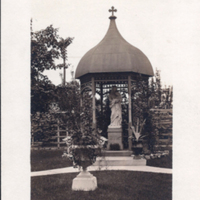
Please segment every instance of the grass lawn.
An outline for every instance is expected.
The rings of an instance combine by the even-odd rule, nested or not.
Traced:
[[[44,199],[51,200],[75,199],[73,200],[85,199],[89,200],[93,199],[98,200],[102,199],[107,200],[127,200],[131,199],[138,200],[172,200],[172,175],[166,174],[162,174],[142,172],[116,171],[99,171],[91,173],[97,177],[98,188],[94,191],[90,192],[72,191],[71,188],[72,184],[72,180],[76,177],[77,173],[54,175],[35,177],[31,177],[31,200],[42,200]],[[59,168],[65,167],[72,166],[72,162],[65,158],[62,158],[63,150],[35,150],[31,152],[31,171],[36,171]],[[172,168],[172,156],[171,152],[169,156],[158,159],[147,160],[147,165],[150,166]]]
[[[72,162],[70,161],[66,158],[62,158],[62,155],[64,150],[32,150],[31,153],[31,171],[38,171],[52,169],[67,167],[72,166]],[[170,152],[169,156],[164,157],[157,159],[159,158],[148,160],[147,161],[147,166],[151,166],[168,168],[172,168],[172,153]]]
[[[52,169],[67,167],[68,167],[73,165],[71,161],[66,158],[62,158],[62,153],[63,155],[64,150],[32,150],[31,153],[31,171],[38,171]]]
[[[97,181],[98,187],[95,191],[86,192],[80,191],[71,191],[72,184],[72,180],[76,177],[77,173],[54,175],[35,177],[31,177],[31,200],[65,200],[63,199],[72,200],[134,200],[172,200],[172,175],[166,174],[162,174],[142,172],[116,171],[99,171],[91,173],[97,177]]]

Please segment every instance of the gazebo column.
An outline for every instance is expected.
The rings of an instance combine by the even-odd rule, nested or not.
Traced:
[[[94,79],[94,77],[92,77],[92,113],[93,117],[92,126],[95,130],[96,128],[96,104],[95,97],[96,91],[96,87]]]
[[[82,94],[82,84],[80,87],[80,92],[81,90],[80,95],[80,107],[82,107],[83,103],[82,97],[83,99]]]
[[[100,93],[101,107],[101,116],[103,113],[103,83],[100,83]]]
[[[146,101],[148,107],[149,99],[149,90],[148,89],[149,77],[147,77],[145,84],[146,84],[147,96],[147,103]]]
[[[132,119],[131,112],[132,114],[131,110],[132,112],[131,101],[131,77],[129,74],[128,79],[128,111],[129,121],[128,126],[129,140],[128,138],[129,144],[129,150],[132,150],[132,141],[130,137],[131,135],[132,137],[132,132],[130,127],[132,126]]]

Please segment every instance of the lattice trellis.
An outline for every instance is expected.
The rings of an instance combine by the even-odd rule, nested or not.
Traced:
[[[101,84],[97,83],[96,86],[96,93],[103,96],[103,100],[104,99],[108,96],[110,91],[111,91],[112,87],[115,86],[117,87],[117,89],[121,94],[122,96],[125,92],[125,94],[128,94],[128,83],[117,84],[113,83],[114,84],[109,83],[111,84],[105,84],[107,83]]]
[[[83,84],[81,84],[81,93],[82,95],[85,91],[86,92],[92,91],[92,82],[90,81],[88,82],[87,82]]]
[[[100,112],[102,116],[104,115],[102,115],[106,108],[105,106],[108,102],[106,101],[113,86],[116,86],[122,97],[122,104],[125,109],[124,112],[127,113],[127,118],[129,118],[124,121],[127,121],[127,127],[130,127],[132,124],[132,118],[133,110],[132,112],[134,98],[138,96],[136,95],[140,95],[141,91],[141,87],[142,88],[148,87],[148,76],[138,74],[130,72],[131,73],[125,73],[121,72],[123,73],[104,73],[88,74],[82,77],[81,80],[81,94],[84,99],[84,93],[91,92],[92,94],[92,112],[94,128],[96,125],[96,111]],[[127,138],[131,135],[130,130],[127,136],[127,132],[124,136],[122,136]],[[131,149],[131,142],[130,140],[126,141],[128,142],[129,149]],[[149,96],[148,95],[147,92],[145,95]],[[98,104],[97,102],[96,100],[98,100]],[[129,128],[126,129],[129,130]]]

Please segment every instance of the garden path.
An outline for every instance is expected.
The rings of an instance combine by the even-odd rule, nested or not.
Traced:
[[[96,171],[113,170],[117,170],[134,171],[146,172],[159,173],[172,174],[172,169],[166,168],[153,167],[147,166],[99,166],[90,166],[89,168],[88,166],[88,171]],[[67,167],[66,168],[62,168],[49,170],[41,171],[31,172],[31,177],[37,176],[52,175],[56,174],[71,173],[80,172],[79,168]]]

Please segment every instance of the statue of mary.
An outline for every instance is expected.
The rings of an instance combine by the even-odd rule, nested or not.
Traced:
[[[110,106],[111,110],[111,119],[110,117],[111,122],[109,126],[109,128],[114,127],[112,128],[117,127],[121,127],[122,116],[121,105],[122,98],[120,94],[117,90],[116,86],[113,86],[111,91],[109,95]]]

